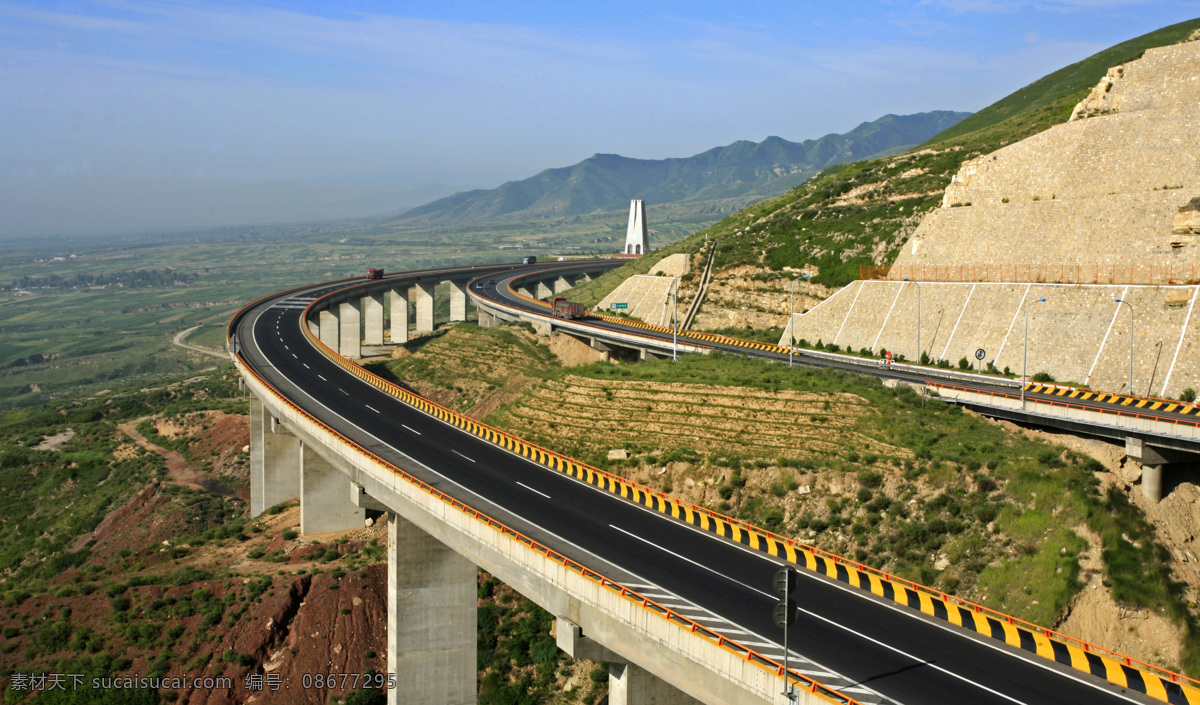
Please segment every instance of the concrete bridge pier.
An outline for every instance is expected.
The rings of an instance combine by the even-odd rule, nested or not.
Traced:
[[[391,319],[391,342],[397,344],[407,343],[409,322],[408,311],[408,289],[393,289],[388,292]]]
[[[1166,451],[1146,444],[1144,440],[1140,438],[1128,437],[1126,441],[1126,456],[1137,461],[1142,467],[1141,483],[1143,495],[1146,499],[1156,502],[1161,501],[1163,484],[1163,473],[1165,466],[1169,461],[1165,455]]]
[[[449,320],[452,322],[461,322],[467,320],[467,291],[466,293],[467,281],[449,281],[450,289],[450,305]]]
[[[700,705],[700,702],[593,640],[583,635],[581,628],[563,617],[557,617],[555,625],[556,644],[560,649],[575,658],[609,662],[609,687],[608,704],[613,705]]]
[[[362,302],[359,298],[338,303],[338,312],[337,316],[339,321],[340,341],[339,354],[349,359],[357,359],[361,357],[362,332],[361,313]]]
[[[287,431],[278,420],[265,410],[259,397],[252,395],[250,399],[250,425],[251,441],[250,445],[251,517],[260,516],[267,508],[298,496],[300,492],[300,440]]]
[[[367,511],[351,501],[351,482],[347,475],[331,465],[326,459],[319,455],[311,445],[302,443],[300,447],[300,486],[301,508],[300,533],[306,535],[345,531],[363,527]]]
[[[476,705],[477,629],[476,602],[477,598],[476,565],[404,518],[391,513],[388,519],[388,595],[387,614],[388,673],[396,676],[396,688],[388,691],[388,705],[416,703],[435,705]]]
[[[500,320],[493,314],[480,308],[478,311],[478,324],[482,327],[495,327],[500,325]]]
[[[384,301],[382,292],[374,292],[363,297],[362,304],[362,313],[364,321],[364,329],[363,344],[368,345],[382,345],[384,341]]]
[[[533,291],[527,286],[523,285],[519,285],[516,289],[517,293],[523,296],[532,298],[536,298]]]
[[[535,298],[544,299],[554,294],[555,293],[553,280],[549,281],[538,280],[536,283],[536,291]]]
[[[553,281],[553,293],[558,294],[564,292],[573,287],[573,283],[564,276],[560,276]]]
[[[318,313],[319,319],[319,332],[318,337],[320,341],[335,352],[339,352],[340,329],[337,315],[332,310],[324,309]]]
[[[416,283],[413,288],[416,307],[416,319],[415,332],[418,334],[434,332],[434,283]]]

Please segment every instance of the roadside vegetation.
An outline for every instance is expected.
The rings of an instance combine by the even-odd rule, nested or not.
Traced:
[[[600,363],[567,368],[546,361],[544,352],[513,360],[504,349],[510,336],[522,337],[521,350],[533,343],[533,335],[519,328],[485,329],[460,325],[405,358],[387,363],[390,373],[432,397],[536,443],[748,522],[1042,625],[1056,626],[1088,577],[1079,566],[1091,535],[1103,544],[1103,577],[1119,602],[1170,616],[1188,634],[1183,664],[1162,664],[1200,674],[1194,615],[1181,598],[1183,586],[1174,581],[1151,526],[1117,488],[1102,483],[1104,468],[1090,457],[1025,436],[933,398],[924,403],[911,387],[886,388],[875,378],[834,371],[778,365],[729,355],[685,356],[678,362]],[[509,386],[496,386],[487,402],[468,392],[482,360],[496,359]]]

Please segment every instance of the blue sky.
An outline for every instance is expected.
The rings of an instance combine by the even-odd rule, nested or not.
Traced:
[[[430,185],[491,187],[603,151],[643,158],[685,156],[737,140],[779,136],[796,141],[848,130],[878,116],[944,109],[976,111],[1041,76],[1118,42],[1200,14],[1200,2],[944,0],[857,2],[652,2],[552,3],[512,0],[480,2],[178,2],[147,0],[0,2],[0,235],[148,230],[366,215],[413,205],[441,192]]]

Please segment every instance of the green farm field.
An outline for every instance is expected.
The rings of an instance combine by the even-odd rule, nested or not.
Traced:
[[[226,364],[214,357],[173,346],[173,335],[199,325],[188,339],[189,343],[218,350],[224,345],[224,324],[244,303],[293,285],[358,275],[370,267],[383,267],[389,271],[464,263],[515,261],[527,254],[562,256],[616,251],[623,240],[626,213],[603,213],[548,222],[402,230],[374,221],[345,221],[329,224],[234,228],[184,234],[70,238],[0,242],[0,409],[34,405],[78,391],[96,392],[114,384],[152,380]],[[654,240],[661,245],[676,240],[710,224],[734,206],[716,203],[693,212],[665,207],[656,213]],[[449,311],[442,295],[438,312],[443,320]]]

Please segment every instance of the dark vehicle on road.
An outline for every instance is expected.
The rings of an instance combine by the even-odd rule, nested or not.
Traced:
[[[382,279],[384,275],[384,269],[380,268],[371,268],[367,270],[366,277],[368,279]]]

